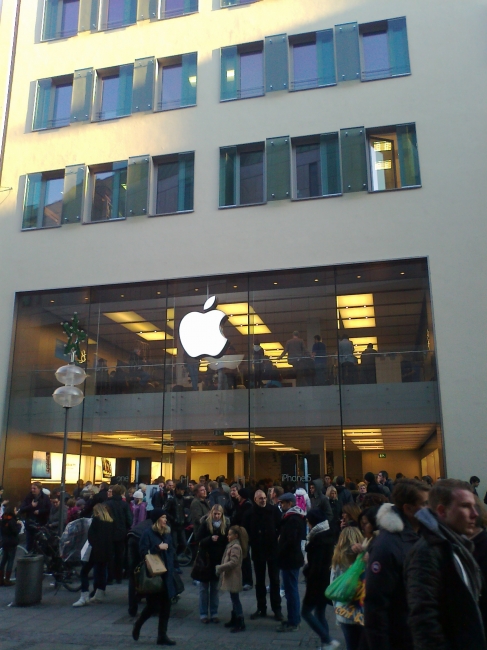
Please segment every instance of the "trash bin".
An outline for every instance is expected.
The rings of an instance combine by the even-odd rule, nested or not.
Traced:
[[[40,602],[42,598],[42,589],[44,562],[44,557],[40,555],[20,557],[17,561],[15,591],[15,606],[28,606],[36,604]]]

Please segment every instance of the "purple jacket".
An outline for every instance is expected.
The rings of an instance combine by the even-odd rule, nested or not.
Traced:
[[[133,522],[131,528],[132,529],[138,524],[146,519],[146,502],[141,502],[140,504],[136,504],[135,501],[131,501],[130,506],[133,516]]]

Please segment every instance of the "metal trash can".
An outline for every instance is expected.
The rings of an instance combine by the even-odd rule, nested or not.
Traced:
[[[15,591],[15,606],[29,606],[41,602],[42,596],[42,589],[44,562],[44,557],[39,555],[21,557],[17,561]]]

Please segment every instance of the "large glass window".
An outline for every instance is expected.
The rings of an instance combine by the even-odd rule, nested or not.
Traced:
[[[294,194],[295,198],[300,199],[339,194],[341,193],[341,181],[338,136],[337,132],[302,138],[293,139],[295,163],[295,187]]]
[[[125,116],[130,115],[132,110],[132,98],[133,72],[134,68],[133,64],[127,64],[107,71],[98,73],[98,79],[97,98],[98,108],[97,119],[101,120],[112,119]]]
[[[64,76],[38,80],[36,91],[36,100],[34,112],[33,129],[38,130],[68,126],[71,119],[71,110],[73,86],[73,75],[68,75]]]
[[[26,178],[26,185],[22,228],[26,230],[60,226],[63,204],[64,182],[64,172],[51,172],[47,173],[29,174]]]
[[[194,153],[187,153],[165,156],[156,159],[157,175],[156,214],[160,215],[193,210],[194,176]]]
[[[292,72],[291,91],[303,90],[336,84],[334,44],[333,29],[321,31],[289,37],[289,41],[291,50]]]
[[[60,38],[66,38],[74,35],[78,32],[79,0],[45,0],[43,35],[43,40],[48,40]]]
[[[361,79],[366,81],[410,74],[410,67],[406,23],[406,18],[396,18],[394,19],[360,25],[361,65]]]
[[[126,213],[127,171],[127,164],[125,160],[119,163],[113,163],[109,169],[92,172],[93,198],[91,214],[91,221],[94,222],[125,218]]]
[[[198,11],[198,0],[161,0],[160,16],[162,19],[166,19],[193,13]]]
[[[197,52],[160,60],[159,74],[160,100],[158,107],[161,110],[169,110],[194,105],[196,104],[197,79]]]
[[[236,147],[228,147],[220,149],[220,207],[257,204],[265,201],[264,188],[264,155],[265,147],[263,142],[246,145],[240,145]]]
[[[411,124],[394,127],[379,128],[368,131],[368,138],[370,157],[370,168],[371,190],[376,191],[418,186],[421,184],[415,126]]]
[[[221,53],[221,101],[236,99],[242,99],[264,95],[264,63],[263,42],[258,42],[222,48]]]

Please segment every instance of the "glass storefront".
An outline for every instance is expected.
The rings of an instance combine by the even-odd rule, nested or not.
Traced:
[[[427,260],[414,259],[397,261],[95,287],[18,294],[17,313],[3,483],[20,496],[34,477],[56,485],[63,432],[63,411],[50,397],[58,385],[53,372],[67,361],[62,352],[66,341],[60,324],[77,313],[87,336],[79,362],[88,373],[83,404],[69,413],[68,481],[122,477],[122,481],[151,481],[160,475],[198,479],[200,475],[293,481],[294,477],[315,478],[326,473],[345,474],[356,481],[366,471],[420,475],[425,466],[440,477],[443,465],[433,327]],[[223,354],[209,342],[212,335],[223,337]],[[218,305],[204,305],[214,295]]]

